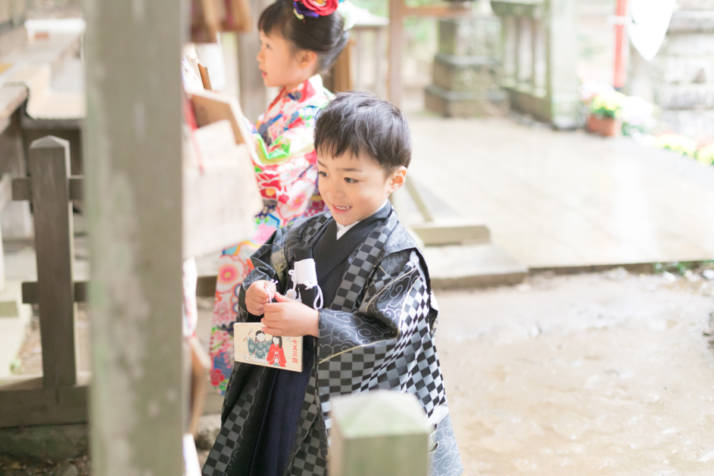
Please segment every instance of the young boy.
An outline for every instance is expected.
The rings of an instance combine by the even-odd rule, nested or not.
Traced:
[[[318,157],[319,191],[329,210],[276,231],[270,240],[251,257],[255,268],[243,282],[239,297],[240,320],[262,322],[266,333],[278,336],[304,336],[303,373],[240,364],[235,365],[224,401],[221,430],[204,468],[204,474],[307,475],[326,474],[331,396],[388,388],[416,395],[434,429],[431,458],[433,475],[460,475],[460,460],[448,414],[444,384],[433,340],[437,312],[424,259],[388,201],[389,195],[403,185],[411,155],[408,126],[399,109],[366,93],[339,94],[320,114],[315,128],[315,147]],[[293,264],[314,256],[317,282],[321,296],[307,300],[319,309],[285,298],[298,267]]]

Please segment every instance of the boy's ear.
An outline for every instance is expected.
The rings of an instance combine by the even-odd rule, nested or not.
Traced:
[[[405,184],[406,178],[407,168],[403,166],[399,166],[398,168],[391,173],[388,179],[389,183],[389,193],[393,193],[395,191],[399,189]]]

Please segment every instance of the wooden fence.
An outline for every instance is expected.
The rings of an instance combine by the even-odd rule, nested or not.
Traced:
[[[82,178],[70,176],[68,141],[49,136],[34,141],[29,148],[28,166],[29,178],[15,178],[12,184],[13,200],[31,200],[34,211],[35,246],[38,282],[26,282],[22,284],[23,303],[39,305],[39,311],[42,357],[42,376],[18,376],[0,388],[0,428],[25,425],[74,423],[87,421],[88,385],[89,375],[77,372],[77,349],[75,325],[75,302],[86,297],[85,285],[74,282],[72,261],[73,249],[72,201],[82,199]]]

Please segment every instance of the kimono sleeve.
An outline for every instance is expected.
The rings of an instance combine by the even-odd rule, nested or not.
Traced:
[[[437,310],[431,305],[431,292],[427,272],[420,254],[414,249],[404,251],[390,263],[382,263],[367,287],[364,299],[355,313],[330,310],[320,311],[318,350],[317,381],[321,408],[328,428],[331,424],[329,420],[330,400],[332,396],[383,389],[395,390],[415,395],[432,424],[438,423],[437,408],[446,403],[444,383],[433,337]],[[406,260],[403,267],[390,266]]]
[[[263,280],[275,282],[278,290],[283,290],[285,283],[285,252],[284,245],[288,228],[282,228],[276,230],[273,234],[250,258],[253,265],[253,269],[246,277],[241,284],[238,297],[238,322],[259,321],[259,316],[248,313],[245,303],[246,292],[253,283],[259,280]]]
[[[321,362],[345,352],[380,343],[394,343],[419,320],[429,328],[433,325],[437,311],[431,304],[431,294],[427,275],[422,269],[421,258],[412,250],[407,250],[388,257],[380,264],[364,290],[364,296],[356,312],[348,312],[326,309],[320,310],[318,358]]]
[[[268,144],[260,134],[253,134],[256,141],[256,151],[261,162],[264,163],[273,163],[282,161],[291,157],[304,156],[310,154],[314,149],[314,126],[316,114],[319,108],[314,105],[307,105],[292,113],[281,133]]]

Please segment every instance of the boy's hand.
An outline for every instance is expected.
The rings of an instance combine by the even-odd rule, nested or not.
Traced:
[[[265,304],[271,301],[276,293],[275,284],[272,282],[264,280],[258,280],[252,283],[246,292],[246,307],[249,313],[258,316],[264,314],[264,310]]]
[[[319,314],[317,310],[311,308],[300,302],[291,300],[276,291],[275,295],[276,303],[269,303],[264,305],[264,318],[260,321],[264,324],[263,332],[273,335],[280,336],[298,336],[311,335],[317,337],[319,336],[319,329],[318,324],[319,318]]]

